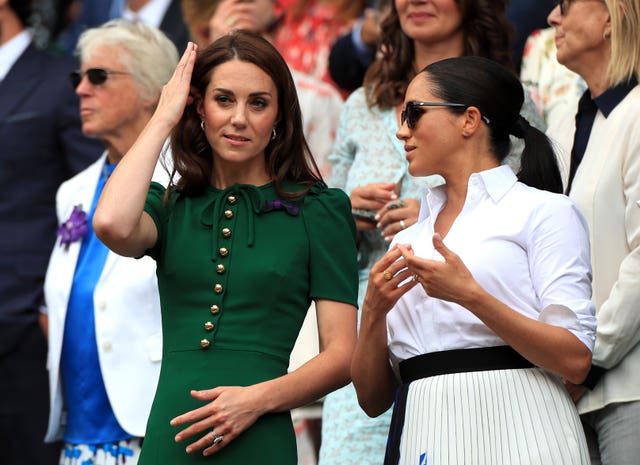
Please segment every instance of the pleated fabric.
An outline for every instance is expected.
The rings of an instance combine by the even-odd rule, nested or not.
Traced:
[[[577,411],[565,388],[557,377],[539,368],[483,371],[442,375],[421,379],[405,384],[399,389],[395,405],[384,465],[590,465],[586,441]]]

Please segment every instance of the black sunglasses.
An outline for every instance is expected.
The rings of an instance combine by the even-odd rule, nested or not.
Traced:
[[[77,88],[80,83],[85,75],[87,76],[90,83],[94,85],[100,85],[105,83],[109,75],[115,75],[119,74],[126,75],[130,75],[131,73],[120,71],[114,71],[103,68],[91,68],[84,71],[79,70],[71,72],[69,76],[72,85],[74,89]]]
[[[563,17],[566,13],[569,5],[574,0],[557,0],[556,4],[560,7],[560,12]],[[604,0],[593,0],[602,2]]]
[[[557,3],[557,4],[560,8],[560,12],[563,17],[566,13],[567,7],[567,0],[558,0]]]
[[[416,126],[418,121],[425,111],[421,107],[454,107],[467,109],[469,105],[445,102],[434,102],[408,101],[405,108],[401,113],[401,123],[403,124],[406,122],[409,129],[414,129]],[[482,116],[483,121],[488,125],[491,121],[486,116]]]

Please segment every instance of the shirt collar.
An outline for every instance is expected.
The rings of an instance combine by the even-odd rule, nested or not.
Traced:
[[[159,28],[166,13],[169,7],[171,0],[151,0],[137,12],[134,12],[127,7],[123,10],[122,17],[125,19],[133,21],[139,20],[143,23],[154,27]]]
[[[28,30],[24,30],[0,47],[0,82],[4,79],[14,65],[30,44],[32,40],[32,33]]]
[[[634,77],[627,82],[609,88],[599,96],[593,99],[598,108],[606,118],[634,87],[638,85],[638,81],[636,77]]]
[[[473,173],[470,177],[468,183],[468,192],[467,197],[473,191],[481,191],[486,192],[491,199],[496,203],[508,192],[517,181],[517,178],[512,169],[507,165],[501,165],[501,166],[477,173]],[[446,200],[446,186],[442,185],[434,188],[429,188],[424,191],[422,199],[419,217],[419,221],[421,221],[430,215],[432,211],[439,211],[442,205]]]

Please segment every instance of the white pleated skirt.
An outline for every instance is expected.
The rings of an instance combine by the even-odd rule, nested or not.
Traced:
[[[557,377],[539,368],[528,368],[447,374],[420,379],[404,385],[399,390],[395,405],[385,460],[386,465],[590,465],[585,437],[577,411],[565,388]]]

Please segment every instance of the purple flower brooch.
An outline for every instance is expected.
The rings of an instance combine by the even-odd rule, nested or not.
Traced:
[[[81,209],[81,205],[75,205],[69,218],[58,227],[57,234],[60,238],[60,245],[65,247],[65,250],[68,250],[70,244],[83,238],[86,233],[88,228],[87,213]]]

